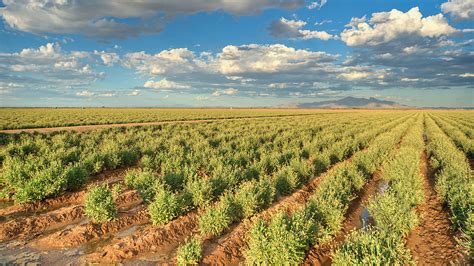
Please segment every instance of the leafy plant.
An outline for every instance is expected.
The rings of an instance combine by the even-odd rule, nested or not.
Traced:
[[[202,256],[202,244],[198,239],[194,238],[190,239],[189,239],[182,245],[177,249],[177,261],[178,265],[197,265],[199,262]]]
[[[95,222],[101,223],[113,220],[117,217],[117,209],[114,200],[112,192],[106,185],[98,185],[90,188],[89,189],[85,197],[85,201],[84,205],[85,209],[85,214]]]

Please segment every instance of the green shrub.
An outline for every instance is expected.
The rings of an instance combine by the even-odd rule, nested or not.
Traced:
[[[246,259],[246,263],[250,265],[295,265],[299,264],[303,261],[314,236],[316,230],[311,213],[305,210],[301,210],[290,216],[283,212],[277,213],[268,226],[263,220],[258,220],[250,231],[248,238],[248,249],[243,253]]]
[[[152,221],[153,225],[163,225],[174,219],[179,216],[182,212],[183,208],[180,204],[178,197],[174,194],[163,189],[164,190],[157,191],[154,201],[148,206],[149,213]]]
[[[237,220],[241,213],[241,210],[233,195],[227,194],[222,196],[219,202],[215,206],[211,208],[207,208],[205,212],[199,217],[199,228],[201,233],[205,235],[218,235],[224,230],[228,228],[233,222]]]
[[[262,180],[258,182],[254,181],[248,182],[244,184],[237,190],[236,195],[236,200],[242,211],[242,215],[244,219],[250,217],[259,211],[269,206],[273,202],[275,193],[273,186],[266,180]]]
[[[136,189],[144,201],[144,202],[149,203],[155,198],[156,191],[164,185],[160,182],[158,177],[152,173],[147,171],[132,170],[127,172],[124,179],[126,186]]]
[[[182,245],[177,249],[177,261],[178,265],[197,265],[199,262],[202,256],[202,243],[197,239],[193,238],[188,240]]]
[[[114,200],[112,192],[106,185],[97,185],[99,186],[94,186],[89,189],[86,195],[84,204],[85,208],[85,214],[95,222],[101,223],[113,220],[117,217],[117,209]]]
[[[414,264],[409,251],[405,246],[403,240],[398,237],[395,237],[374,229],[370,229],[366,231],[357,230],[350,234],[346,242],[339,248],[335,252],[332,263],[335,265],[407,265]]]
[[[196,179],[186,184],[186,188],[187,190],[192,196],[193,205],[200,208],[208,206],[214,199],[214,190],[212,184],[209,180],[201,179]]]
[[[80,188],[85,184],[88,179],[89,174],[85,167],[79,166],[71,166],[67,171],[66,177],[67,179],[67,189],[70,190],[75,190]]]

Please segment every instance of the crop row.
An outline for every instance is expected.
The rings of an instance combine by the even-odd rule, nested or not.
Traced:
[[[471,158],[474,158],[474,141],[468,137],[457,127],[443,120],[438,117],[432,117],[432,118],[436,123],[454,142],[461,150],[463,150],[466,155]]]
[[[388,185],[386,189],[370,199],[367,206],[373,225],[352,232],[346,239],[345,243],[334,252],[333,259],[334,265],[405,265],[414,263],[409,250],[405,246],[405,238],[408,234],[418,223],[418,216],[414,208],[423,200],[423,186],[420,174],[420,163],[421,155],[424,149],[422,116],[419,115],[416,122],[408,131],[394,157],[383,164],[383,171],[381,177]]]
[[[56,196],[64,191],[77,189],[87,182],[89,176],[110,169],[133,165],[139,160],[143,166],[156,170],[163,174],[193,175],[200,174],[205,175],[214,171],[220,171],[223,176],[236,171],[227,165],[238,165],[243,167],[256,159],[267,161],[284,158],[271,158],[274,149],[287,150],[287,157],[300,152],[307,157],[311,149],[319,149],[319,146],[311,146],[312,140],[324,126],[334,126],[333,116],[327,113],[302,119],[283,118],[275,120],[252,122],[234,121],[197,125],[188,125],[182,124],[151,127],[121,128],[101,130],[84,133],[61,132],[49,135],[41,134],[24,134],[8,136],[8,145],[1,150],[0,160],[2,164],[1,184],[3,197],[11,197],[18,203],[34,201]],[[376,119],[378,115],[365,115],[359,118],[353,113],[339,118],[341,123],[352,121],[363,121],[363,117]],[[302,136],[295,139],[295,147],[288,147],[288,139],[294,136]],[[310,142],[307,150],[298,149],[306,142]],[[263,162],[261,167],[266,167]]]
[[[60,108],[56,109],[50,108],[1,108],[0,111],[0,129],[10,129],[67,126],[82,125],[114,124],[121,123],[135,123],[165,121],[188,120],[216,119],[229,118],[279,116],[310,114],[314,114],[322,111],[294,109],[295,110],[275,109],[218,109],[214,110],[210,109],[182,109],[132,108],[88,108],[84,109],[72,108]]]
[[[159,176],[152,173],[155,169],[146,167],[142,170],[129,172],[125,179],[127,185],[138,190],[146,202],[151,202],[149,209],[153,224],[162,225],[194,208],[204,208],[208,210],[201,217],[201,229],[204,234],[217,234],[227,227],[238,216],[230,217],[234,212],[231,205],[237,201],[234,196],[243,201],[247,200],[251,197],[257,197],[256,200],[264,200],[258,197],[266,197],[264,201],[242,209],[243,215],[247,217],[251,215],[258,209],[271,203],[275,195],[284,196],[308,181],[313,175],[315,170],[321,171],[336,161],[340,160],[364,144],[355,135],[374,127],[381,126],[384,122],[380,121],[376,122],[361,123],[357,120],[348,123],[329,126],[318,132],[319,137],[308,143],[311,147],[297,142],[302,136],[294,132],[287,137],[288,145],[284,148],[274,146],[270,149],[261,152],[268,155],[240,168],[238,172],[230,173],[226,175],[211,171],[207,177],[195,179],[187,177],[181,178],[174,175],[166,175]],[[212,201],[225,194],[218,204],[212,208],[207,208]],[[228,163],[226,167],[238,167],[234,163]],[[309,162],[310,157],[315,157],[314,163]],[[298,149],[309,152],[301,153]],[[227,216],[223,211],[228,211]],[[233,191],[230,195],[227,191]]]
[[[383,160],[392,153],[396,145],[414,119],[410,118],[389,131],[375,138],[364,152],[356,153],[350,162],[344,163],[326,175],[310,198],[305,207],[291,214],[281,211],[268,222],[261,219],[257,221],[250,231],[248,239],[248,248],[245,253],[246,262],[250,264],[297,264],[302,262],[308,249],[312,245],[319,245],[329,240],[341,229],[345,214],[351,201],[362,188],[366,182],[379,167]]]
[[[430,164],[436,172],[436,185],[437,191],[440,196],[447,204],[450,210],[451,220],[455,228],[460,230],[468,250],[472,251],[472,239],[474,239],[474,179],[472,175],[472,171],[466,157],[462,151],[458,150],[453,142],[436,124],[430,117],[426,121],[426,133],[428,141],[427,149],[430,157]]]
[[[441,118],[453,126],[457,127],[457,128],[465,134],[468,138],[473,139],[474,137],[474,126],[470,125],[469,125],[458,118],[453,118],[440,115],[438,115],[435,117]]]

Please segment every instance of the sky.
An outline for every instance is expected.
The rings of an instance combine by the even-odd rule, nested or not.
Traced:
[[[143,0],[139,1],[63,0],[2,0],[0,6],[0,107],[41,106],[87,107],[97,106],[120,107],[213,107],[217,106],[256,107],[291,106],[302,103],[337,99],[348,96],[384,99],[411,106],[426,107],[474,107],[474,0],[424,1],[402,0],[389,1],[373,0],[234,0]]]

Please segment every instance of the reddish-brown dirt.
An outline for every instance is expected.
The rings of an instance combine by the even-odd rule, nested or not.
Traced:
[[[68,224],[76,222],[84,218],[84,207],[81,205],[71,205],[73,206],[63,207],[59,209],[39,215],[26,217],[20,217],[0,224],[0,240],[6,240],[14,238],[30,238],[37,234],[49,229],[49,230],[59,228]],[[119,196],[116,201],[119,206],[126,205],[140,200],[137,191],[127,191]]]
[[[84,257],[83,260],[86,262],[98,262],[103,263],[118,262],[126,260],[147,252],[170,252],[176,248],[178,244],[193,233],[197,227],[197,214],[194,212],[181,217],[171,222],[164,226],[148,226],[132,234],[106,246],[95,252]]]
[[[16,217],[42,213],[70,205],[83,203],[86,190],[80,190],[82,191],[67,192],[60,196],[33,203],[21,204],[16,204],[0,210],[0,217],[9,220],[9,216]],[[89,184],[97,184],[104,183],[113,184],[123,180],[126,171],[133,168],[123,168],[112,170],[107,170],[91,177],[90,179]]]
[[[331,262],[331,252],[339,245],[343,242],[345,238],[351,231],[362,227],[362,221],[361,219],[362,213],[368,202],[371,196],[376,195],[379,188],[380,177],[381,175],[381,169],[373,174],[372,178],[365,184],[361,191],[359,191],[358,195],[350,204],[345,216],[342,228],[330,241],[317,246],[313,246],[308,252],[305,260],[304,265],[329,265]]]
[[[449,219],[447,208],[443,205],[443,201],[438,197],[435,188],[434,174],[432,170],[428,165],[428,160],[425,152],[422,157],[421,166],[421,172],[423,177],[423,187],[425,198],[424,202],[417,207],[417,211],[420,217],[420,224],[410,234],[407,239],[407,246],[412,252],[414,260],[420,265],[443,265],[456,264],[460,255],[456,247],[456,242],[453,236],[452,225]]]
[[[149,222],[149,217],[147,209],[143,206],[139,206],[136,210],[132,210],[132,213],[128,213],[121,215],[117,219],[103,224],[90,222],[88,223],[79,225],[72,228],[68,228],[52,234],[38,241],[35,246],[48,249],[53,248],[75,247],[95,239],[105,237],[132,226],[133,225],[140,225]]]

